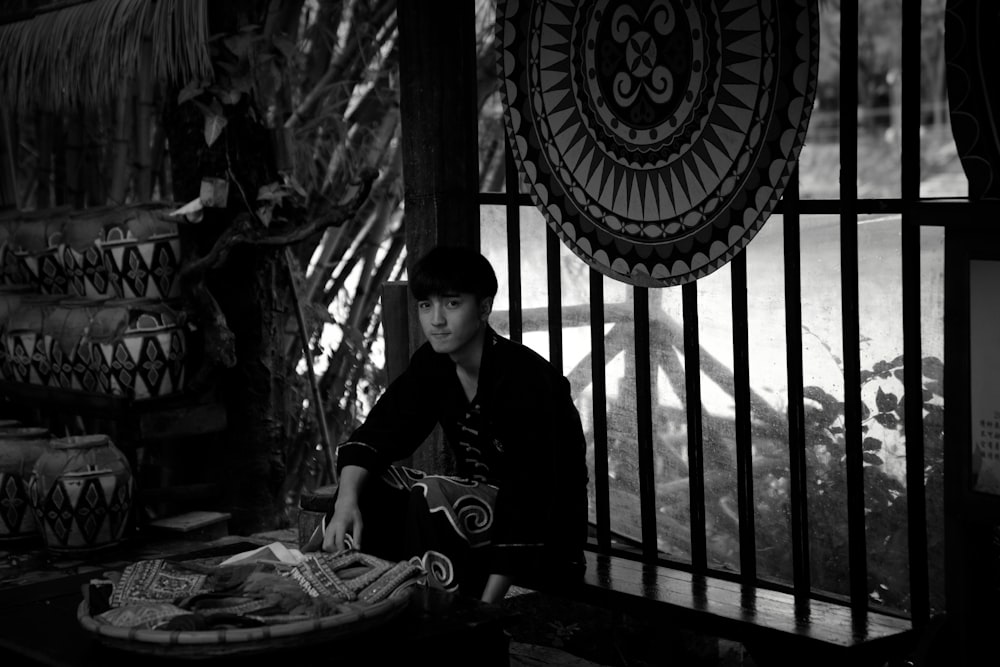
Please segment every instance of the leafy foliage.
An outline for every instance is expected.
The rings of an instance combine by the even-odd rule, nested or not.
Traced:
[[[861,373],[862,422],[865,518],[869,557],[868,571],[871,600],[902,610],[909,607],[907,524],[905,402],[903,398],[903,356],[887,361],[883,360]],[[810,543],[813,586],[836,593],[848,593],[846,502],[846,446],[843,402],[816,385],[804,390],[808,408],[805,415],[809,521],[811,528]],[[935,357],[925,357],[922,362],[925,492],[929,499],[941,499],[943,475],[943,363]],[[940,502],[927,502],[932,581],[943,570],[943,521]],[[786,533],[786,519],[778,507],[762,513],[757,533],[778,543]],[[757,481],[767,484],[787,473],[787,469],[759,470]]]

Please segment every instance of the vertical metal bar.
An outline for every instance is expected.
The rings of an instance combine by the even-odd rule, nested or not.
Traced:
[[[901,223],[904,380],[904,402],[907,407],[904,418],[906,458],[908,537],[911,613],[914,625],[920,627],[928,622],[930,614],[926,513],[924,477],[923,400],[922,371],[920,226],[914,204],[920,200],[920,142],[921,12],[920,3],[910,2],[902,5],[902,63],[901,192],[904,205]]]
[[[610,549],[610,493],[608,477],[608,453],[606,387],[606,363],[605,356],[603,275],[590,268],[590,308],[593,422],[594,452],[594,487],[595,493],[598,545],[603,550]]]
[[[548,300],[548,324],[550,361],[562,374],[563,370],[562,319],[560,243],[557,235],[552,229],[547,227],[546,240],[546,257]]]
[[[864,475],[862,454],[859,308],[858,273],[857,192],[857,175],[858,37],[858,0],[845,0],[841,5],[841,34],[840,107],[839,114],[841,169],[840,188],[841,210],[840,221],[844,382],[844,403],[848,526],[851,604],[854,609],[867,609],[867,558],[864,501]]]
[[[505,204],[507,229],[506,233],[507,241],[509,307],[509,321],[510,339],[522,343],[523,334],[521,279],[519,182],[519,175],[512,151],[508,142],[505,151]]]
[[[698,328],[697,282],[690,282],[682,286],[685,374],[685,392],[688,439],[691,551],[692,565],[695,572],[704,572],[707,568],[706,521],[705,514],[702,410],[700,375],[700,348]]]
[[[811,593],[811,580],[809,556],[809,530],[807,496],[807,476],[804,407],[802,333],[800,227],[798,169],[793,172],[783,196],[785,206],[783,216],[786,349],[788,388],[788,427],[790,486],[792,555],[793,563],[793,587],[797,602],[805,602]]]
[[[638,455],[641,527],[643,553],[646,560],[650,562],[655,560],[657,555],[657,531],[652,427],[651,366],[649,323],[649,296],[647,288],[637,287],[633,289],[635,364],[636,410],[637,424],[637,451]]]
[[[730,264],[731,272],[731,299],[733,330],[735,421],[736,453],[741,578],[746,582],[754,583],[757,577],[753,479],[749,359],[746,249],[734,257]]]

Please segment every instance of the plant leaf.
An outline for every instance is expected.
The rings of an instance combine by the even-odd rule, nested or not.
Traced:
[[[922,359],[922,370],[924,375],[934,380],[941,381],[943,380],[944,370],[944,365],[942,361],[936,357],[929,356]]]
[[[895,394],[883,392],[881,388],[879,388],[876,395],[876,405],[878,412],[882,413],[891,412],[895,410],[898,403],[898,399]]]
[[[177,102],[178,105],[182,104],[197,97],[204,91],[204,87],[202,83],[198,81],[192,81],[179,92]]]
[[[225,116],[220,114],[212,114],[205,117],[204,133],[207,146],[212,146],[221,134],[227,123]]]
[[[880,457],[875,454],[865,451],[867,452],[863,452],[863,462],[873,465],[882,465],[884,462]]]
[[[866,451],[876,451],[882,448],[882,441],[878,439],[869,437],[864,439],[863,444],[863,449]]]
[[[892,429],[896,428],[898,421],[894,413],[888,412],[875,415],[874,418],[877,422],[888,429]]]

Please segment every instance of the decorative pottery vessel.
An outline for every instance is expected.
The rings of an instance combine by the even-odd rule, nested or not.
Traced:
[[[0,381],[13,381],[11,365],[7,349],[6,336],[7,323],[10,318],[20,307],[25,295],[30,288],[26,287],[6,287],[0,286]]]
[[[114,545],[122,540],[129,517],[133,494],[133,476],[127,459],[107,435],[87,435],[53,439],[35,463],[29,483],[29,493],[37,522],[47,549],[57,553],[77,553],[93,551]]]
[[[98,385],[98,391],[138,399],[162,397],[181,391],[184,383],[187,346],[185,326],[181,315],[162,302],[150,300],[114,300],[107,302],[96,310],[89,329],[89,340],[91,344],[91,363]]]
[[[180,239],[177,222],[169,217],[169,209],[159,205],[136,205],[125,209],[127,214],[106,224],[101,248],[112,288],[119,298],[153,298],[166,299],[180,295],[180,287],[177,280],[181,258]]]
[[[43,329],[44,323],[52,308],[61,298],[56,295],[46,295],[30,294],[23,297],[17,310],[10,315],[4,328],[3,341],[6,347],[7,359],[10,366],[9,381],[48,386],[51,374],[51,366],[45,344]]]
[[[62,239],[62,231],[65,223],[69,216],[67,209],[49,209],[24,213],[13,236],[14,254],[19,264],[22,277],[26,278],[30,284],[43,294],[67,294],[68,280],[59,255]]]
[[[54,305],[42,325],[44,348],[48,354],[50,369],[49,386],[91,392],[95,391],[98,385],[91,366],[91,347],[87,338],[91,321],[102,301],[79,297],[70,297],[61,300]]]
[[[115,290],[112,286],[101,245],[105,232],[105,227],[119,225],[124,219],[124,210],[120,207],[100,207],[77,212],[70,216],[63,227],[62,240],[59,257],[68,280],[68,292],[78,296],[92,298],[109,298],[117,296]]]
[[[47,448],[50,434],[47,429],[35,427],[0,426],[0,543],[25,540],[40,537],[35,516],[31,506],[28,488],[28,481],[33,470],[34,465]]]
[[[15,287],[28,285],[29,281],[22,273],[22,269],[14,250],[14,235],[20,224],[21,213],[17,211],[11,211],[0,214],[0,287]]]

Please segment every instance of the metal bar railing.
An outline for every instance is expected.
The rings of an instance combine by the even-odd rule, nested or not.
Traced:
[[[608,452],[608,435],[606,375],[605,325],[603,281],[603,275],[590,268],[590,319],[593,429],[594,451],[594,487],[595,493],[597,540],[600,549],[609,549],[611,544],[610,515],[610,500]]]
[[[754,512],[753,455],[752,451],[751,416],[747,287],[747,266],[746,249],[734,257],[730,264],[732,323],[734,362],[733,370],[734,382],[737,492],[738,504],[740,559],[741,576],[745,582],[754,583],[757,577],[756,544]]]
[[[868,604],[867,559],[864,499],[865,495],[862,440],[862,412],[860,366],[859,300],[857,186],[858,133],[857,128],[858,29],[858,0],[846,0],[841,3],[840,26],[841,54],[840,87],[840,174],[840,241],[842,304],[842,336],[844,375],[844,402],[850,595],[852,608],[865,609]]]
[[[928,622],[930,614],[926,502],[924,482],[923,393],[922,377],[920,220],[915,211],[904,205],[920,200],[920,158],[921,14],[920,3],[910,2],[902,6],[902,107],[901,130],[901,193],[904,203],[901,225],[903,337],[904,373],[904,401],[907,408],[904,417],[908,527],[908,540],[911,612],[914,625],[920,627]],[[911,409],[915,404],[922,409]]]
[[[512,341],[521,342],[523,338],[523,332],[520,254],[520,212],[521,198],[518,191],[519,175],[513,154],[508,141],[505,152],[505,189],[503,200],[505,207],[508,269],[509,319],[509,334]]]
[[[547,289],[549,356],[549,360],[559,372],[563,373],[562,301],[561,286],[560,243],[557,235],[551,228],[547,228],[546,242]]]
[[[654,560],[657,556],[657,533],[652,422],[651,356],[649,326],[649,288],[635,287],[633,291],[635,375],[638,467],[640,502],[641,530],[644,558]]]
[[[698,295],[696,282],[690,282],[682,285],[682,298],[684,341],[685,395],[687,422],[691,545],[692,568],[697,572],[704,572],[707,568],[707,556],[704,469],[701,389],[700,348],[698,329]]]
[[[791,176],[783,197],[786,211],[783,215],[784,291],[788,401],[789,485],[793,575],[793,586],[797,601],[804,602],[810,596],[811,578],[809,539],[809,527],[804,399],[801,284],[801,255],[798,174],[797,168]]]

